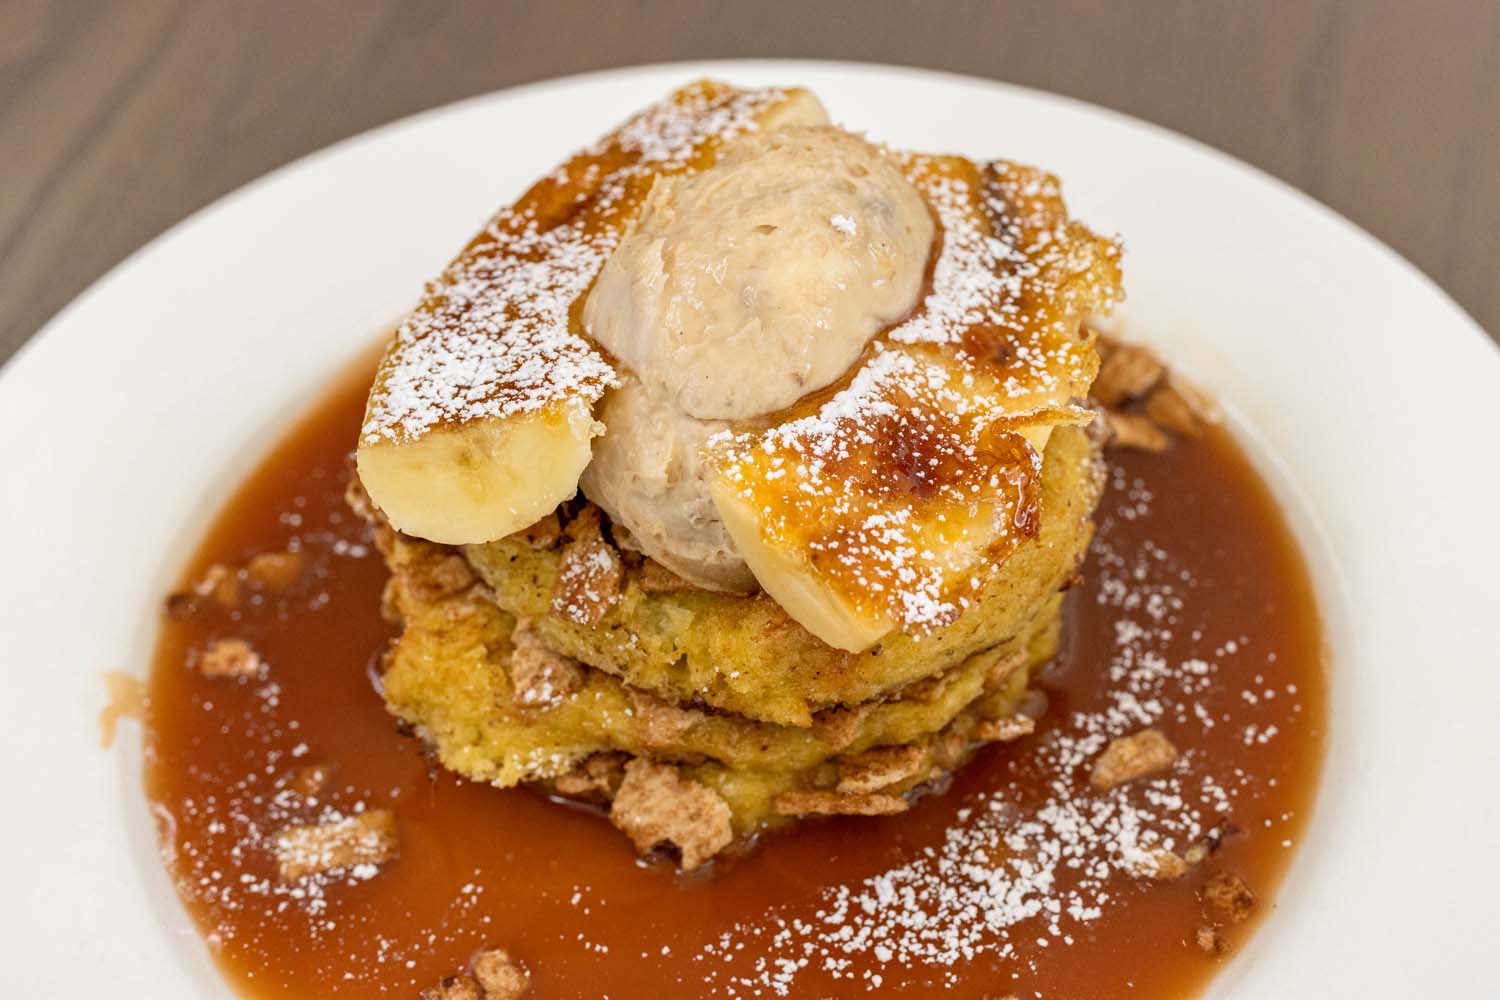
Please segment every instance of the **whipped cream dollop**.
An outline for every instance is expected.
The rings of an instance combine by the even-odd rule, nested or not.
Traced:
[[[582,479],[583,491],[633,534],[645,553],[700,586],[721,590],[752,590],[755,581],[735,549],[708,494],[701,449],[709,436],[733,422],[772,414],[843,377],[878,331],[910,313],[921,292],[935,228],[925,202],[884,149],[831,125],[795,124],[739,138],[704,172],[658,181],[636,225],[605,264],[583,307],[584,328],[629,372],[597,412],[607,431],[594,442],[592,460]]]

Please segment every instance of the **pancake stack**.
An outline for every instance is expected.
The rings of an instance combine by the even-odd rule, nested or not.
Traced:
[[[391,573],[384,610],[399,627],[380,680],[387,705],[451,771],[505,788],[521,784],[602,808],[642,853],[666,853],[690,870],[770,829],[807,816],[899,814],[985,747],[1030,734],[1038,707],[1027,688],[1058,645],[1062,599],[1086,554],[1103,479],[1097,414],[1084,402],[1099,365],[1088,317],[1107,311],[1119,295],[1118,247],[1070,219],[1051,175],[1006,162],[892,153],[932,214],[937,234],[923,294],[911,315],[878,335],[843,379],[770,416],[741,421],[708,439],[701,456],[714,505],[759,585],[747,594],[705,589],[668,570],[620,523],[576,491],[612,392],[632,373],[601,353],[578,326],[586,292],[660,177],[709,168],[736,130],[772,129],[824,114],[805,91],[747,91],[701,82],[676,93],[551,174],[481,233],[436,283],[394,341],[373,387],[350,502],[370,523]]]
[[[386,595],[386,612],[403,629],[384,662],[383,693],[390,710],[413,727],[445,768],[501,787],[533,783],[549,793],[603,806],[643,852],[669,849],[687,870],[768,828],[805,816],[899,813],[988,744],[1029,734],[1034,720],[1020,711],[1030,681],[1057,649],[1062,592],[1075,577],[1088,543],[1101,479],[1096,444],[1083,428],[1055,432],[1044,456],[1041,524],[1037,536],[1010,558],[963,617],[917,641],[898,634],[857,655],[833,649],[807,633],[766,595],[732,596],[695,589],[639,553],[587,502],[569,503],[528,530],[494,542],[456,548],[395,533],[358,493],[353,506],[377,522],[377,543],[392,572]],[[581,565],[594,573],[593,596],[602,612],[587,625],[559,611],[576,598],[568,577]]]

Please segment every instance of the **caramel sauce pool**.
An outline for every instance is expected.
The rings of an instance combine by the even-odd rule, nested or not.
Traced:
[[[1174,627],[1152,647],[1167,663],[1214,661],[1212,684],[1167,709],[1156,726],[1189,755],[1188,775],[1237,776],[1231,810],[1208,819],[1219,845],[1208,859],[1175,882],[1110,876],[1110,903],[1091,922],[1068,925],[1066,942],[1025,921],[1011,929],[1009,954],[988,951],[953,967],[884,965],[854,953],[842,979],[811,961],[790,984],[790,995],[841,996],[881,992],[962,997],[1184,997],[1199,992],[1224,962],[1194,945],[1194,931],[1208,922],[1197,892],[1210,874],[1225,869],[1241,876],[1258,897],[1254,919],[1222,929],[1231,956],[1267,912],[1308,819],[1321,764],[1326,714],[1321,628],[1307,571],[1272,498],[1228,435],[1215,429],[1159,455],[1112,451],[1113,480],[1096,518],[1101,527],[1081,584],[1070,594],[1065,648],[1041,680],[1050,704],[1033,737],[985,749],[944,794],[928,796],[900,817],[809,822],[691,878],[638,860],[626,839],[599,816],[554,804],[528,790],[498,790],[430,770],[417,741],[399,734],[373,686],[390,628],[378,612],[385,570],[341,498],[370,376],[362,364],[280,444],[240,487],[213,525],[183,578],[185,589],[214,564],[242,566],[259,552],[301,551],[301,576],[283,593],[247,591],[234,611],[213,607],[164,621],[150,683],[146,730],[146,791],[160,818],[163,855],[181,896],[228,981],[251,998],[417,996],[485,947],[504,946],[531,970],[535,997],[774,996],[757,977],[773,937],[745,933],[769,919],[813,921],[828,887],[859,882],[922,855],[986,793],[1040,802],[1054,776],[1036,746],[1071,717],[1107,706],[1113,686],[1106,667],[1119,652],[1119,580],[1129,578],[1131,553],[1169,552],[1174,579],[1188,581]],[[319,804],[341,809],[389,807],[395,811],[400,853],[372,876],[292,888],[276,882],[275,831],[315,815],[288,783],[310,766],[332,769]],[[259,679],[206,678],[194,667],[203,649],[218,636],[247,640],[267,664]]]

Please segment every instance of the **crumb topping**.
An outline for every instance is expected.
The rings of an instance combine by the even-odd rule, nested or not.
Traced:
[[[1147,729],[1129,736],[1119,737],[1111,741],[1095,761],[1090,776],[1090,782],[1097,789],[1105,790],[1164,770],[1178,757],[1178,751],[1166,737],[1155,729]]]
[[[551,612],[554,616],[582,625],[595,626],[620,599],[624,578],[624,566],[619,552],[603,536],[600,510],[589,503],[574,517],[566,529],[570,540],[563,549],[551,602]]]
[[[904,782],[923,773],[927,767],[927,754],[918,744],[876,748],[841,759],[839,766],[839,778],[835,790],[841,794],[854,795],[876,792]]]
[[[709,788],[685,776],[674,766],[638,757],[625,765],[624,777],[615,795],[610,812],[611,821],[629,837],[641,853],[648,853],[664,844],[671,844],[679,851],[682,871],[695,870],[732,842],[731,812],[727,803]]]
[[[520,1000],[530,989],[530,977],[525,968],[504,949],[494,948],[480,953],[473,959],[473,974],[482,989],[485,1000]]]
[[[204,676],[220,678],[257,678],[265,669],[265,663],[247,641],[235,638],[225,638],[214,641],[198,658],[198,668]]]
[[[285,883],[295,882],[309,875],[355,868],[373,869],[392,858],[396,849],[395,816],[390,809],[379,808],[345,816],[337,816],[313,825],[292,825],[284,828],[276,838],[275,850],[280,878]]]
[[[1255,896],[1239,876],[1227,871],[1218,871],[1208,880],[1200,891],[1200,897],[1207,912],[1218,920],[1229,923],[1239,923],[1249,918],[1255,907]]]
[[[509,662],[512,696],[516,703],[525,708],[543,710],[554,708],[583,688],[586,680],[584,668],[578,661],[549,649],[536,635],[528,619],[517,620],[511,639],[513,647]]]
[[[655,177],[699,165],[724,141],[756,127],[757,116],[786,97],[774,88],[737,89],[706,81],[682,89],[644,111],[537,183],[511,207],[501,211],[424,293],[419,304],[396,334],[372,389],[361,439],[364,443],[413,440],[433,430],[477,420],[537,412],[571,397],[594,402],[616,378],[611,365],[580,334],[573,310],[637,212]]]
[[[834,790],[806,790],[779,793],[772,804],[779,816],[867,816],[890,815],[905,812],[911,805],[901,796],[881,793],[845,793]]]

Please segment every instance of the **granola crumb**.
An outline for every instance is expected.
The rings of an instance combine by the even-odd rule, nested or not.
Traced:
[[[842,750],[851,745],[867,717],[873,711],[874,705],[870,703],[820,710],[814,715],[811,730],[816,738],[834,750]]]
[[[260,588],[273,593],[282,593],[291,587],[302,574],[305,559],[301,552],[278,551],[261,553],[251,558],[244,569],[250,581]]]
[[[903,812],[910,808],[910,804],[900,796],[885,794],[844,794],[836,791],[818,790],[784,792],[778,794],[773,801],[773,808],[778,815],[787,816],[825,815],[858,815],[862,816],[889,815]]]
[[[238,606],[240,598],[239,588],[240,578],[238,572],[225,565],[216,563],[208,567],[203,576],[191,589],[195,595],[211,598],[224,609],[232,609]]]
[[[637,757],[625,766],[623,779],[613,801],[610,814],[611,821],[629,837],[641,853],[648,853],[663,843],[673,844],[680,853],[680,866],[685,872],[696,869],[732,842],[731,812],[727,803],[711,789],[682,775],[675,766]]]
[[[1199,894],[1206,911],[1231,923],[1240,923],[1247,919],[1254,910],[1255,896],[1239,876],[1227,871],[1221,870],[1212,875],[1200,890]]]
[[[909,683],[900,688],[894,697],[904,701],[912,701],[930,704],[941,700],[959,679],[961,671],[957,669],[950,669]]]
[[[1025,715],[1015,715],[1007,718],[982,720],[975,729],[974,735],[976,739],[991,742],[1010,742],[1035,732],[1035,720]]]
[[[931,746],[932,755],[934,766],[940,771],[952,771],[957,768],[967,754],[970,742],[967,736],[952,726],[936,734]]]
[[[703,712],[683,708],[643,690],[628,688],[628,697],[643,740],[649,747],[664,748],[674,743],[687,731],[704,718]]]
[[[1188,872],[1191,866],[1184,857],[1164,848],[1158,848],[1151,851],[1133,867],[1133,873],[1139,877],[1161,881],[1170,881],[1180,878]]]
[[[1228,946],[1227,942],[1218,930],[1209,924],[1198,927],[1194,935],[1194,942],[1199,949],[1208,955],[1215,956],[1224,954],[1227,950]]]
[[[638,576],[639,585],[644,593],[674,593],[696,591],[697,587],[654,560],[647,558],[641,565]]]
[[[912,745],[875,748],[845,758],[839,762],[839,778],[835,790],[842,795],[861,795],[887,789],[923,773],[926,768],[926,755],[921,747]]]
[[[1095,761],[1090,778],[1091,783],[1096,789],[1106,790],[1165,769],[1177,758],[1178,752],[1171,742],[1156,729],[1146,729],[1127,737],[1120,737],[1111,741]]]
[[[1159,359],[1147,348],[1131,344],[1116,344],[1103,361],[1091,391],[1092,395],[1107,408],[1114,408],[1126,401],[1144,396],[1162,379],[1165,369]]]
[[[1157,453],[1165,451],[1170,443],[1169,437],[1148,417],[1114,411],[1107,411],[1106,419],[1113,443],[1120,447]]]
[[[325,788],[333,772],[333,764],[320,763],[298,767],[286,775],[281,782],[281,786],[305,797],[315,796]]]
[[[603,537],[598,507],[590,505],[583,508],[568,525],[570,540],[563,548],[558,573],[551,600],[551,612],[554,616],[585,626],[595,626],[619,600],[623,583],[624,567],[619,552]]]
[[[607,802],[612,800],[623,780],[626,755],[612,752],[599,752],[591,755],[571,770],[553,779],[553,786],[558,794],[576,798]]]
[[[265,666],[264,662],[248,643],[242,639],[217,639],[202,654],[198,661],[198,669],[204,676],[213,678],[240,677],[255,677],[261,674]]]
[[[378,526],[385,523],[384,515],[375,504],[364,487],[358,473],[355,453],[351,452],[347,455],[345,464],[348,477],[346,483],[343,496],[346,506],[361,520],[372,526]]]
[[[554,708],[583,688],[586,680],[584,668],[578,661],[547,648],[534,633],[527,618],[517,622],[512,638],[512,648],[509,665],[513,701],[521,707],[545,710]]]
[[[555,509],[533,524],[514,533],[511,537],[518,538],[534,549],[547,550],[555,547],[561,538],[561,522]]]
[[[280,878],[284,882],[294,882],[308,875],[365,865],[378,866],[391,858],[396,851],[395,813],[382,807],[317,824],[293,825],[284,828],[277,834],[275,847]]]
[[[460,975],[445,977],[437,986],[423,990],[420,994],[420,1000],[486,1000],[478,981],[469,975]]]
[[[473,959],[473,973],[483,991],[484,1000],[520,1000],[530,989],[530,975],[504,948],[493,948],[480,953]]]
[[[1183,395],[1169,384],[1164,384],[1155,389],[1147,399],[1144,407],[1146,416],[1161,427],[1184,436],[1199,436],[1202,432],[1202,423]]]
[[[1017,651],[1008,655],[998,657],[986,673],[983,685],[984,691],[994,691],[1005,687],[1011,676],[1019,669],[1025,668],[1030,660],[1024,651]]]
[[[463,556],[436,546],[422,545],[418,556],[399,567],[398,571],[402,576],[404,585],[418,603],[433,603],[466,590],[476,582],[475,574]]]

